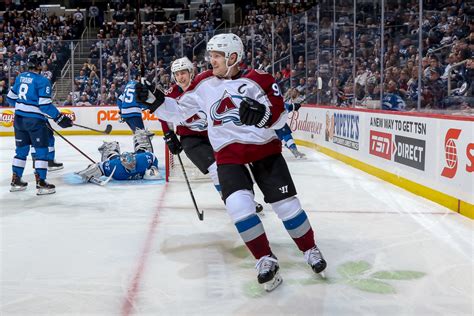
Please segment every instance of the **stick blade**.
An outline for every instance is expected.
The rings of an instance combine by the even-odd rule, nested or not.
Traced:
[[[112,130],[112,125],[108,124],[106,127],[105,131],[103,132],[106,134],[110,134]]]

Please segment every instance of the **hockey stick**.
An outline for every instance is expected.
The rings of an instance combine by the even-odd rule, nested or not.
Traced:
[[[73,125],[79,127],[93,131],[103,134],[105,134],[107,135],[111,133],[112,129],[112,125],[108,124],[107,125],[104,131],[99,130],[89,127],[74,123],[73,124]]]
[[[199,220],[203,221],[204,213],[203,211],[199,211],[196,201],[187,176],[182,160],[179,154],[177,154],[185,180],[187,184],[189,192],[191,196],[196,212],[198,216]]]
[[[50,130],[61,138],[75,149],[85,157],[93,163],[97,163],[92,159],[86,154],[73,144],[57,131],[49,124],[49,122],[48,121],[47,126]]]
[[[140,10],[140,0],[137,0],[136,3],[137,6],[136,11],[137,27],[138,43],[138,47],[140,51],[140,75],[143,79],[145,76],[145,66],[144,49],[142,41],[142,29]]]

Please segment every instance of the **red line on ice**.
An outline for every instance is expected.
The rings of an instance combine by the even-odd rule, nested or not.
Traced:
[[[156,209],[151,222],[150,223],[148,232],[143,249],[140,256],[134,276],[128,288],[127,293],[122,306],[122,310],[121,315],[125,316],[129,316],[134,306],[135,301],[138,294],[139,289],[142,276],[145,269],[145,265],[147,261],[154,238],[158,222],[158,218],[160,213],[164,199],[165,192],[167,191],[168,184],[165,184],[158,201],[158,205]]]

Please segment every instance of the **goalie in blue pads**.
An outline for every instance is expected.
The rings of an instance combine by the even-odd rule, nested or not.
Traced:
[[[105,185],[110,179],[119,180],[137,180],[141,179],[150,180],[154,180],[163,179],[158,170],[158,161],[153,152],[153,148],[151,142],[152,134],[145,130],[137,129],[133,137],[134,142],[135,152],[127,152],[121,153],[119,143],[115,141],[108,142],[104,142],[98,149],[101,154],[101,162],[90,165],[85,169],[76,173],[82,178],[84,182],[89,182],[100,185]],[[103,180],[100,178],[105,175],[107,179]]]

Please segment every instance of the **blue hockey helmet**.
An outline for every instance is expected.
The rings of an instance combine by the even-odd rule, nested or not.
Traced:
[[[41,67],[45,60],[44,54],[40,51],[33,51],[28,55],[27,64],[28,68],[36,68],[34,69]]]
[[[134,153],[129,152],[125,152],[120,155],[120,160],[122,165],[128,170],[134,170],[136,166],[136,157]]]

